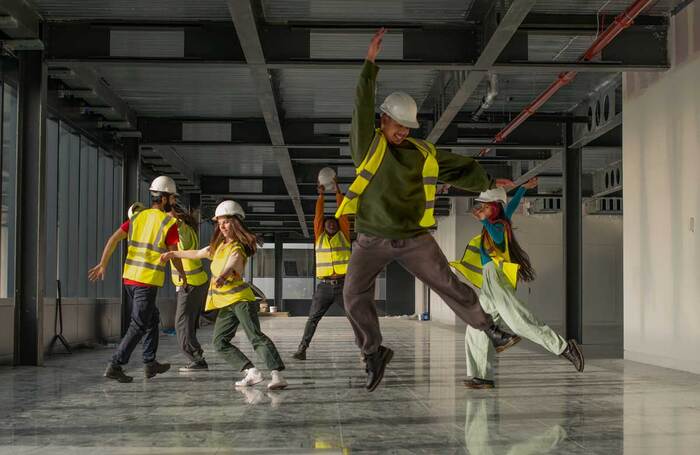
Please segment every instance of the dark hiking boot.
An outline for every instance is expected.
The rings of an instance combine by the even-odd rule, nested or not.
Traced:
[[[104,377],[115,380],[121,383],[129,383],[133,381],[133,377],[126,375],[123,370],[121,366],[109,364],[104,374]]]
[[[374,391],[382,381],[386,367],[390,362],[394,354],[392,350],[383,346],[380,346],[377,352],[366,356],[366,363],[367,367],[366,370],[368,374],[366,386],[366,389],[370,392]]]
[[[491,389],[495,388],[494,381],[473,377],[473,378],[463,381],[465,387],[471,389]]]
[[[299,360],[306,360],[306,349],[299,348],[293,355],[293,358]]]
[[[578,372],[583,372],[584,368],[584,357],[582,351],[580,347],[575,340],[571,339],[567,343],[567,347],[563,353],[560,356],[566,359],[571,362]]]
[[[144,373],[146,378],[152,378],[159,374],[163,374],[169,370],[171,365],[168,363],[164,363],[162,364],[154,360],[154,361],[144,364]]]
[[[511,334],[500,329],[494,324],[489,328],[483,331],[489,338],[497,353],[501,353],[521,341],[521,338],[517,335]]]
[[[196,361],[192,362],[184,367],[182,367],[178,370],[181,372],[195,372],[208,371],[208,365],[204,358]]]

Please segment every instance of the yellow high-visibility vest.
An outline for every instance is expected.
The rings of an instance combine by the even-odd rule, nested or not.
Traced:
[[[256,300],[255,296],[250,286],[241,277],[235,278],[231,277],[220,287],[216,288],[216,278],[223,272],[229,257],[236,250],[245,257],[244,248],[237,242],[221,243],[217,248],[212,258],[211,271],[212,275],[206,304],[205,311],[226,307],[242,301],[247,301],[252,302]]]
[[[208,276],[203,267],[201,260],[197,259],[185,259],[181,259],[187,279],[188,285],[197,286],[204,285],[208,280]],[[193,228],[181,220],[178,224],[179,241],[178,246],[179,250],[199,250],[199,240],[197,234]],[[175,286],[181,286],[182,282],[178,272],[171,262],[171,277],[172,281]]]
[[[165,279],[165,271],[166,265],[160,261],[160,256],[168,250],[165,241],[168,230],[176,223],[175,219],[159,209],[145,209],[134,214],[130,220],[128,236],[128,247],[123,274],[124,279],[130,280],[159,287],[163,286]]]
[[[316,268],[316,274],[317,278],[324,278],[335,275],[345,275],[347,272],[347,267],[350,259],[351,251],[351,245],[349,240],[342,231],[338,231],[335,235],[331,237],[324,231],[319,237],[315,246]]]
[[[356,171],[356,177],[345,195],[341,204],[335,214],[336,218],[346,215],[357,213],[359,198],[369,184],[381,165],[387,149],[387,140],[378,128],[366,156]],[[425,157],[422,173],[425,198],[425,207],[423,215],[419,223],[421,227],[429,228],[435,225],[434,210],[436,189],[439,167],[436,157],[437,152],[434,145],[426,141],[410,137],[406,139],[415,146]]]
[[[450,262],[451,266],[477,287],[481,289],[483,282],[483,270],[481,258],[481,242],[482,236],[478,235],[471,239],[466,248],[461,261]],[[519,265],[510,261],[507,236],[505,236],[505,250],[503,253],[490,242],[486,242],[485,246],[487,252],[498,268],[502,270],[512,287],[516,288],[517,284]]]

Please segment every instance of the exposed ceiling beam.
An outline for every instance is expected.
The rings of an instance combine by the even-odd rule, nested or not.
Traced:
[[[589,72],[624,72],[635,71],[646,72],[667,71],[670,67],[669,62],[645,63],[623,62],[553,62],[522,61],[518,62],[495,63],[487,69],[499,74],[521,74],[525,72],[550,73],[566,71]],[[48,58],[47,62],[51,68],[84,66],[91,68],[98,65],[102,68],[107,69],[114,67],[151,68],[156,66],[175,70],[190,66],[199,67],[218,65],[229,67],[246,66],[244,61],[231,61],[192,59],[146,58],[134,57],[106,57],[104,58]],[[268,70],[300,69],[305,70],[319,69],[332,70],[358,70],[363,62],[359,60],[301,60],[299,61],[268,62],[260,66]],[[427,71],[431,70],[452,71],[479,71],[476,64],[470,62],[456,63],[385,60],[379,62],[383,69],[399,69],[403,71]]]
[[[451,122],[461,110],[463,106],[480,84],[487,72],[491,68],[515,34],[519,27],[535,4],[537,0],[514,0],[485,45],[472,70],[468,74],[450,100],[436,114],[436,120],[432,130],[427,136],[427,140],[434,143],[438,141]]]
[[[73,73],[65,77],[70,79],[69,83],[75,86],[75,79],[79,80],[81,85],[88,89],[98,98],[113,109],[116,114],[124,121],[128,123],[131,128],[136,129],[138,123],[136,114],[121,97],[118,96],[110,87],[106,85],[102,78],[98,75],[94,69],[81,65],[66,65]]]
[[[142,157],[144,157],[147,162],[149,156],[160,156],[163,161],[163,165],[167,164],[171,168],[175,170],[197,189],[199,186],[199,176],[194,172],[186,161],[172,146],[158,147],[157,149],[147,146],[141,146],[140,148]],[[160,165],[154,162],[154,164],[157,168]]]
[[[183,23],[79,21],[48,23],[47,59],[85,60],[105,66],[112,64],[159,65],[169,68],[176,64],[211,65],[247,65],[243,46],[237,38],[232,22],[199,21]],[[475,64],[481,50],[481,43],[475,26],[470,24],[455,24],[392,28],[391,33],[402,42],[402,54],[392,56],[395,60],[381,58],[383,68],[399,68],[406,71],[442,70],[446,71],[479,69]],[[331,59],[314,52],[315,43],[328,38],[333,33],[366,34],[368,39],[375,24],[365,23],[366,30],[358,30],[356,23],[329,22],[317,23],[307,25],[266,23],[257,29],[264,61],[258,63],[268,69],[326,69],[359,70],[362,61],[352,54],[338,54]],[[597,30],[600,20],[594,15],[562,15],[541,14],[528,16],[509,46],[510,51],[493,64],[498,71],[509,72],[536,71],[563,71],[571,69],[571,65],[559,63],[547,66],[528,63],[528,36],[557,33],[565,34],[569,26],[573,36]],[[636,20],[634,25],[622,34],[632,38],[618,50],[612,49],[610,57],[603,53],[602,61],[616,65],[607,67],[591,65],[577,67],[578,71],[600,71],[630,68],[643,70],[669,66],[665,46],[669,19],[661,17],[644,17]],[[114,55],[111,50],[114,38],[113,32],[134,32],[130,38],[132,47],[138,48],[142,39],[144,45],[165,29],[175,33],[180,32],[184,45],[181,55],[174,58],[172,54],[154,55],[148,58],[122,51]],[[495,22],[495,14],[485,15],[484,10],[494,13],[493,0],[481,0],[473,5],[466,20],[473,23]],[[619,51],[644,48],[645,53]],[[484,7],[473,6],[477,3]]]
[[[552,171],[559,173],[561,173],[562,161],[562,152],[558,152],[548,159],[539,163],[528,171],[514,180],[514,184],[517,186],[521,185],[532,178],[544,173]]]
[[[280,146],[272,144],[250,143],[216,142],[201,142],[165,142],[164,143],[152,142],[145,143],[144,145],[154,146],[179,145],[184,146],[223,147],[225,146],[239,148],[243,151],[250,151],[254,148],[265,150],[271,148],[275,150],[304,149],[335,149],[346,148],[347,144],[339,144],[335,143],[323,144],[312,143],[304,144],[287,144]],[[495,149],[512,150],[561,150],[562,144],[527,144],[505,143],[491,147]],[[437,149],[460,150],[474,150],[481,149],[487,144],[484,142],[466,142],[464,143],[457,143],[439,144]]]
[[[0,24],[2,24],[0,30],[12,38],[18,39],[23,38],[35,38],[39,37],[39,29],[42,18],[35,10],[30,7],[26,1],[20,0],[3,0],[0,4]]]
[[[239,42],[249,66],[250,72],[256,88],[257,96],[269,133],[272,144],[276,146],[274,152],[284,183],[295,207],[303,234],[308,237],[309,232],[305,222],[303,209],[301,205],[299,193],[288,149],[284,147],[285,143],[271,74],[265,66],[265,58],[256,23],[256,17],[250,0],[226,0]]]

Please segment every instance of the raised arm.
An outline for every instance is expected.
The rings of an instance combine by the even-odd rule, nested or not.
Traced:
[[[381,28],[373,37],[368,48],[366,59],[362,68],[356,89],[354,108],[352,118],[350,141],[350,149],[352,158],[357,168],[363,160],[375,133],[375,101],[376,79],[379,68],[375,65],[375,60],[381,48],[382,39],[387,29]]]
[[[349,219],[347,215],[342,215],[338,220],[339,225],[340,229],[345,235],[347,239],[350,239],[350,226]],[[340,190],[337,181],[335,182],[336,200],[338,207],[341,205],[344,196]]]
[[[513,214],[517,209],[527,189],[521,186],[517,190],[513,196],[508,202],[505,208],[505,215],[509,220]]]
[[[508,203],[505,209],[505,214],[508,219],[511,218],[513,213],[515,212],[527,190],[535,188],[538,184],[538,178],[534,177],[518,188],[515,194]]]
[[[316,241],[323,231],[324,227],[324,189],[320,184],[317,189],[319,194],[319,196],[316,203],[314,219],[314,231],[315,239]]]

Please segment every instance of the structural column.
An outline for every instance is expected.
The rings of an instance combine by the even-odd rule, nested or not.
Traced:
[[[127,208],[136,201],[139,201],[141,174],[141,165],[138,139],[134,138],[125,140],[127,141],[124,148],[123,185],[123,207]],[[121,328],[120,333],[123,338],[128,328],[130,322],[131,306],[122,285],[121,300]],[[122,242],[122,257],[126,257],[128,245],[127,242]],[[151,201],[141,201],[149,206]]]
[[[583,254],[582,241],[582,148],[569,148],[572,141],[573,133],[572,129],[573,125],[571,121],[567,121],[564,125],[564,140],[565,148],[562,154],[562,165],[564,177],[564,233],[563,237],[565,273],[566,331],[567,338],[573,338],[582,344],[583,326],[583,267],[582,260]]]
[[[18,176],[17,208],[15,300],[15,363],[19,365],[41,365],[43,361],[43,300],[45,292],[45,273],[46,231],[45,227],[46,149],[46,115],[47,99],[46,95],[47,71],[41,51],[18,51],[19,63]]]
[[[280,234],[275,234],[275,245],[274,254],[275,266],[274,270],[275,276],[274,282],[275,296],[275,304],[279,311],[284,311],[283,306],[283,241]]]

